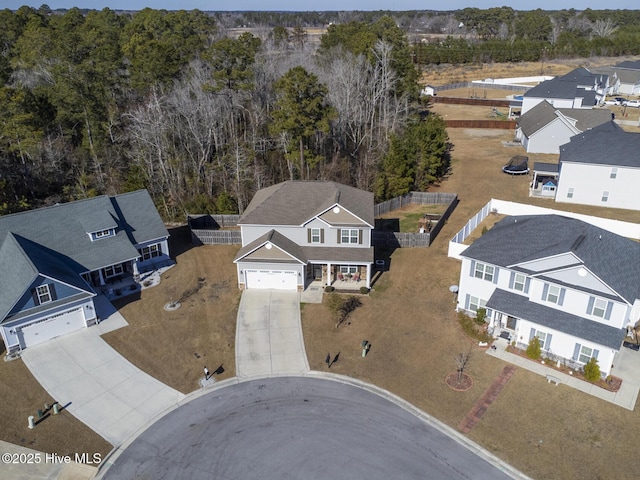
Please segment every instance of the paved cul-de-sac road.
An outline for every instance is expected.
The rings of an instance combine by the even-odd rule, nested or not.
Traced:
[[[329,479],[369,480],[410,479],[447,479],[499,480],[512,477],[440,431],[389,400],[356,386],[321,378],[297,377],[280,377],[238,383],[199,397],[171,412],[152,425],[137,438],[101,472],[104,479],[141,478],[165,479],[172,478],[236,480]]]

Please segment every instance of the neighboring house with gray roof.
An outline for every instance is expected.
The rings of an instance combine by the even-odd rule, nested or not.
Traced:
[[[257,192],[239,220],[242,237],[242,246],[233,262],[237,265],[238,284],[240,288],[302,290],[313,281],[321,281],[323,285],[332,285],[338,280],[352,282],[354,289],[363,286],[370,287],[371,267],[374,260],[374,253],[371,244],[371,232],[374,227],[374,194],[334,182],[316,181],[287,181],[263,189]]]
[[[570,141],[571,137],[596,126],[612,120],[611,112],[607,109],[593,109],[555,108],[548,101],[544,100],[528,111],[518,119],[516,132],[516,136],[528,153],[536,153],[559,154],[560,146]]]
[[[611,68],[615,71],[619,78],[619,88],[616,93],[632,95],[640,95],[640,60],[636,60],[632,61],[627,61],[621,62],[612,67]]]
[[[524,94],[521,114],[523,115],[545,99],[553,106],[557,108],[584,108],[589,109],[601,102],[608,92],[608,75],[591,73],[585,68],[578,68],[567,74],[541,83]]]
[[[547,357],[560,359],[580,369],[592,357],[597,358],[603,376],[609,373],[620,348],[628,326],[634,326],[640,319],[640,244],[579,220],[557,215],[507,216],[463,251],[457,309],[474,315],[479,307],[486,308],[491,331],[496,336],[506,333],[523,349],[535,335]]]
[[[625,209],[640,210],[640,154],[640,134],[625,131],[613,122],[607,122],[572,137],[570,141],[560,147],[558,188],[555,198],[556,202],[571,203]]]
[[[60,335],[92,325],[98,321],[92,299],[108,287],[110,283],[128,276],[133,277],[159,263],[170,261],[167,240],[169,235],[147,191],[140,191],[114,196],[102,196],[0,217],[0,328],[0,332],[8,353],[20,350]]]

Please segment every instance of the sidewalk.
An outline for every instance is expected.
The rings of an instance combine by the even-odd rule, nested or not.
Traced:
[[[619,392],[611,392],[584,381],[541,364],[505,351],[508,344],[506,340],[499,338],[492,344],[496,346],[496,349],[488,348],[487,354],[501,359],[507,362],[543,376],[550,375],[559,379],[562,384],[609,402],[629,410],[634,411],[640,388],[627,381],[623,381]]]

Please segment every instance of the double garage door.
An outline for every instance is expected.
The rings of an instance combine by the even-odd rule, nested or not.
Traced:
[[[26,326],[21,329],[20,341],[22,348],[26,348],[67,333],[78,330],[86,326],[84,315],[82,306],[63,313],[49,317],[36,323]]]
[[[291,290],[297,290],[297,271],[281,270],[246,270],[246,288],[251,289],[268,289]]]

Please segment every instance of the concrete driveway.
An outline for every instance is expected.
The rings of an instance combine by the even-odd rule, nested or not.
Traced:
[[[180,401],[184,395],[155,379],[132,364],[100,338],[99,334],[126,323],[114,308],[109,315],[100,314],[105,320],[99,325],[57,338],[29,348],[22,353],[22,359],[34,376],[54,400],[114,446],[121,444],[124,440],[155,417]]]
[[[256,375],[287,374],[300,374],[309,370],[302,334],[300,316],[299,293],[280,290],[249,290],[243,291],[237,318],[236,341],[236,373],[238,377],[244,378]]]

